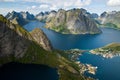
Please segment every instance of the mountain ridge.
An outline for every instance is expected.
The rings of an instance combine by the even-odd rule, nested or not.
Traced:
[[[51,67],[57,68],[58,70],[59,76],[59,80],[93,80],[92,78],[88,78],[83,76],[79,73],[79,67],[73,62],[72,62],[66,57],[63,55],[67,55],[62,51],[53,50],[51,51],[47,51],[40,46],[32,37],[29,32],[28,32],[18,25],[16,25],[12,23],[5,18],[1,15],[0,16],[0,66],[1,66],[7,63],[12,62],[16,62],[26,64],[38,64],[47,65]]]
[[[110,12],[103,12],[98,19],[100,24],[105,27],[111,28],[118,29],[120,30],[120,11],[112,11]]]
[[[94,34],[101,33],[101,31],[99,28],[98,29],[94,19],[92,19],[86,10],[82,9],[76,9],[66,10],[68,11],[61,9],[59,10],[58,11],[55,16],[53,16],[49,22],[46,22],[46,26],[45,27],[53,30],[57,32],[59,32],[65,34]]]
[[[5,17],[12,22],[12,23],[21,25],[22,26],[33,20],[36,20],[34,15],[29,13],[30,12],[25,12],[21,11],[21,12],[12,11],[11,13],[9,12]]]

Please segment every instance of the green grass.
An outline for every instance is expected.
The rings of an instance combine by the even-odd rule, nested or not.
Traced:
[[[116,52],[119,51],[120,51],[120,43],[112,43],[104,47],[102,48],[104,49],[108,49]]]
[[[24,57],[20,59],[16,60],[17,62],[24,63],[41,64],[46,65],[52,67],[57,68],[60,76],[59,75],[59,80],[85,80],[83,76],[78,73],[76,74],[72,73],[71,70],[72,68],[76,70],[77,72],[79,68],[78,67],[75,63],[68,60],[66,56],[65,58],[63,55],[67,55],[62,51],[56,51],[56,50],[51,52],[43,50],[40,46],[35,44],[34,42],[28,49]],[[62,67],[58,67],[61,65],[65,66],[61,68]]]
[[[61,55],[64,55],[64,51],[62,54],[62,51],[51,51],[53,52],[46,51],[38,45],[37,44],[33,42],[29,47],[26,53],[25,53],[24,57],[20,58],[16,58],[12,55],[8,57],[0,58],[0,63],[4,64],[6,63],[13,62],[17,62],[26,64],[30,63],[31,64],[41,64],[49,66],[55,68],[59,69],[58,70],[59,76],[60,74],[59,80],[85,80],[83,76],[79,74],[80,73],[75,74],[71,72],[72,68],[74,70],[75,68],[76,72],[78,70],[77,67],[76,69],[77,65],[67,59],[63,56]],[[60,65],[64,66],[65,67],[60,67]]]
[[[54,26],[49,29],[51,29],[57,32],[63,33],[64,34],[68,34],[69,32],[70,31],[66,28],[65,24],[62,24],[58,26]]]
[[[8,25],[12,25],[13,26],[13,30],[24,38],[28,39],[29,46],[28,44],[27,50],[22,58],[18,58],[13,55],[9,55],[2,57],[0,57],[0,64],[5,64],[11,62],[15,62],[27,64],[41,64],[46,65],[51,67],[56,68],[58,69],[59,77],[60,75],[59,80],[85,80],[83,76],[78,73],[79,69],[77,65],[75,63],[68,59],[67,54],[66,54],[62,51],[52,50],[54,51],[47,51],[45,50],[33,40],[29,32],[28,32],[20,26],[18,25],[13,24],[1,15],[0,16],[0,21],[3,22]],[[75,72],[77,73],[72,73]],[[63,67],[60,67],[61,66]]]
[[[97,53],[101,53],[106,54],[106,53],[117,54],[115,53],[120,54],[120,43],[112,43],[107,45],[106,46],[101,48],[95,49],[93,50]]]
[[[27,63],[32,63],[39,64],[43,64],[48,65],[53,67],[59,64],[57,60],[57,55],[54,53],[46,51],[38,45],[33,42],[29,47],[27,51],[28,52],[26,52],[24,57],[20,59],[20,62]]]
[[[104,26],[117,29],[118,28],[116,24],[111,23],[107,23],[105,24],[104,25]]]

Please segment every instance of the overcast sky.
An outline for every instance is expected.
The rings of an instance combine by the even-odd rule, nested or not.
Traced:
[[[111,11],[115,10],[120,11],[120,0],[0,0],[0,14],[3,14],[4,15],[8,13],[9,12],[13,11],[13,10],[18,12],[23,11],[29,11],[30,13],[37,14],[42,11],[44,11],[57,10],[61,8],[64,9],[80,8],[83,8],[87,10],[92,13],[96,13],[100,14],[105,11]]]

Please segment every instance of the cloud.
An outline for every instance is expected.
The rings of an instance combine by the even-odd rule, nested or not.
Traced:
[[[63,0],[65,1],[61,0],[25,0],[23,1],[30,2],[35,2],[40,3],[40,7],[39,8],[43,9],[41,8],[45,9],[48,8],[46,9],[50,8],[48,9],[52,10],[55,9],[53,10],[61,8],[65,9],[72,8],[77,8],[75,7],[80,8],[81,8],[81,7],[89,5],[91,2],[91,0]]]
[[[50,8],[50,5],[44,4],[42,4],[38,7],[41,9],[46,9]]]
[[[0,0],[0,2],[14,2],[16,0]]]
[[[108,6],[120,6],[120,0],[109,0],[107,3]]]
[[[0,4],[2,4],[0,8],[0,12],[2,13],[4,12],[8,12],[13,10],[20,11],[24,11],[22,10],[27,11],[28,11],[35,14],[40,12],[41,11],[46,11],[57,10],[61,8],[64,9],[79,8],[89,5],[90,5],[91,1],[92,0],[0,0]],[[8,5],[4,2],[15,2],[13,3],[7,3],[10,5]]]
[[[31,8],[34,9],[38,6],[33,5]]]

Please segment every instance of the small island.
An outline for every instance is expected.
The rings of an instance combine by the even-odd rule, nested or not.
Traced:
[[[120,56],[120,43],[112,43],[105,46],[106,47],[99,48],[92,50],[89,51],[93,54],[100,55],[105,58],[112,58],[116,56]]]

